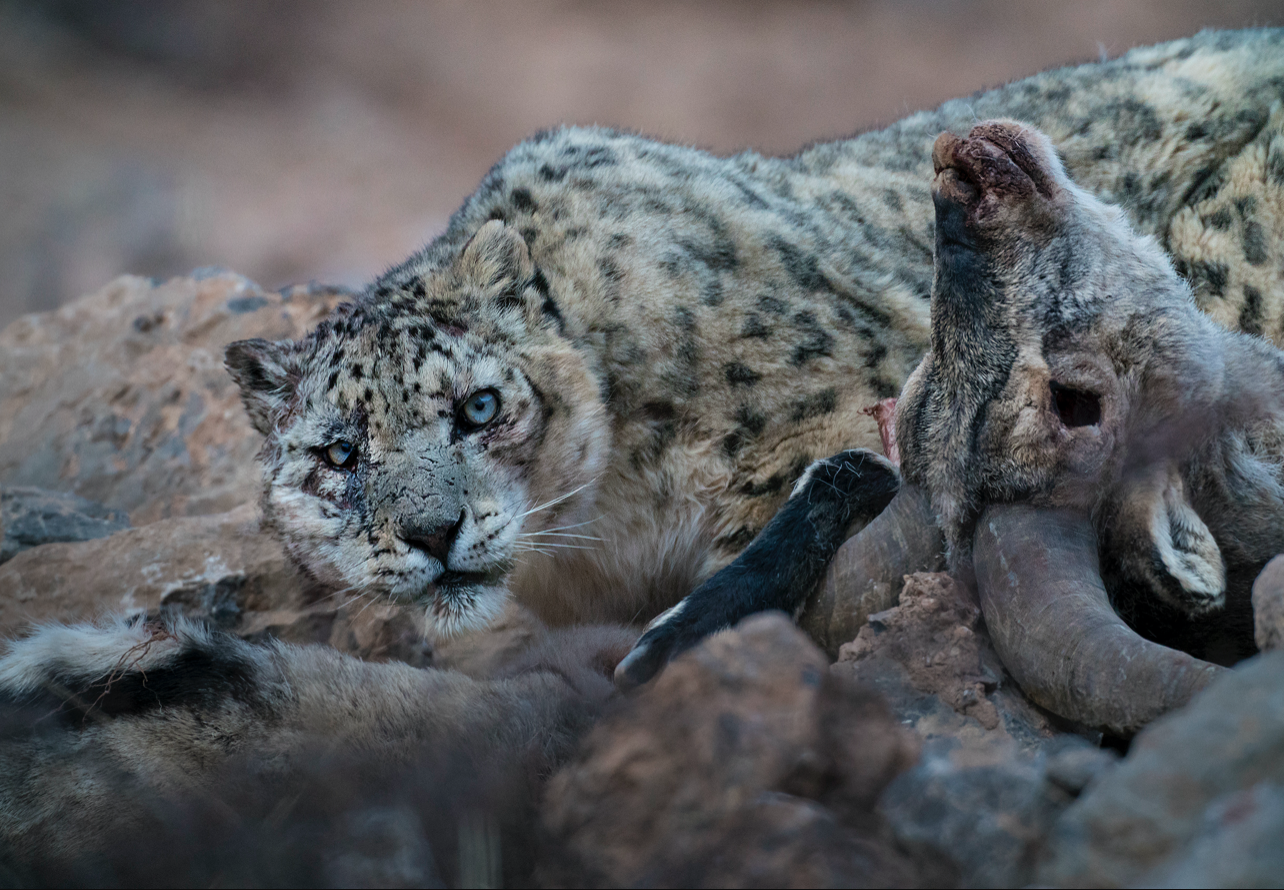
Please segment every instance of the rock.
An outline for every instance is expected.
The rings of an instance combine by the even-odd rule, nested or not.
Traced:
[[[573,762],[549,780],[541,815],[549,850],[542,877],[545,883],[584,886],[908,886],[921,880],[922,872],[889,844],[872,809],[880,790],[917,757],[917,743],[892,719],[877,693],[829,672],[826,657],[782,615],[771,613],[749,618],[732,631],[716,635],[669,665],[659,678],[622,703],[593,730]]]
[[[1078,736],[1067,735],[1052,743],[1042,752],[1046,757],[1044,764],[1046,781],[1076,798],[1091,782],[1119,763],[1119,755],[1111,749],[1084,744]]]
[[[178,613],[205,620],[252,640],[274,638],[293,643],[322,643],[371,661],[399,660],[414,665],[456,669],[478,678],[495,676],[508,662],[549,635],[547,630],[530,612],[513,603],[492,629],[445,640],[426,640],[422,609],[378,600],[340,597],[316,587],[289,563],[275,538],[261,531],[255,506],[247,505],[224,514],[165,520],[87,542],[50,544],[24,551],[0,568],[0,634],[13,636],[35,621],[90,621],[105,612]]]
[[[104,611],[145,612],[173,608],[210,618],[223,627],[234,628],[241,612],[304,608],[308,602],[308,585],[285,560],[279,543],[260,532],[256,509],[249,504],[231,512],[207,516],[178,518],[121,531],[109,537],[84,542],[48,544],[20,553],[0,568],[0,630],[11,635],[31,621],[59,620],[64,621],[91,620]]]
[[[893,780],[878,803],[898,842],[913,853],[945,858],[954,866],[961,887],[1022,887],[1031,883],[1038,855],[1055,820],[1089,781],[1117,759],[1113,753],[1096,748],[1077,736],[1065,735],[1033,756],[1012,749],[1006,759],[996,755],[991,763],[978,759],[978,751],[959,746],[950,751],[926,750],[922,763]]]
[[[1058,886],[1118,887],[1155,880],[1180,881],[1191,874],[1193,883],[1240,887],[1240,881],[1260,881],[1263,874],[1273,875],[1267,882],[1277,886],[1281,870],[1270,871],[1270,862],[1279,862],[1279,786],[1284,783],[1284,652],[1271,652],[1246,661],[1214,682],[1186,707],[1156,720],[1135,737],[1126,758],[1104,780],[1092,782],[1084,793],[1055,823],[1037,873],[1038,882]],[[1235,850],[1255,850],[1266,836],[1273,837],[1272,859],[1235,861]],[[1225,840],[1227,862],[1216,865],[1211,847]]]
[[[998,710],[986,695],[998,688],[1003,669],[996,657],[977,632],[981,625],[979,605],[947,573],[923,573],[907,576],[896,607],[872,615],[855,640],[839,648],[839,663],[850,663],[853,674],[876,683],[892,686],[891,679],[907,681],[917,691],[936,695],[961,715],[973,717],[984,729],[993,730],[999,726]]]
[[[1255,643],[1260,651],[1269,651],[1284,648],[1284,555],[1274,558],[1266,565],[1253,584],[1251,599],[1253,608]]]
[[[974,592],[942,572],[907,575],[897,607],[872,615],[853,642],[842,646],[832,673],[878,688],[901,723],[914,729],[924,742],[921,762],[892,781],[878,804],[899,843],[916,854],[943,858],[952,864],[963,886],[1023,886],[1032,877],[1036,856],[1054,820],[1094,776],[1112,763],[1116,757],[1077,735],[1026,699],[1003,667],[990,642]]]
[[[33,487],[4,487],[0,492],[0,563],[4,563],[21,551],[47,543],[83,541],[105,537],[130,526],[126,516],[101,505],[69,493],[48,491]]]
[[[1284,788],[1279,785],[1262,781],[1249,789],[1230,793],[1214,800],[1205,811],[1198,831],[1182,853],[1138,881],[1141,886],[1164,888],[1206,887],[1263,888],[1280,886],[1284,870]]]
[[[318,591],[287,562],[276,539],[260,531],[254,506],[261,484],[255,456],[261,445],[222,362],[225,344],[246,337],[292,338],[301,336],[346,296],[336,289],[298,287],[272,294],[234,273],[211,268],[160,284],[125,276],[102,290],[53,312],[20,318],[0,333],[0,505],[6,535],[0,554],[0,633],[15,634],[31,621],[92,619],[106,611],[143,612],[180,611],[249,637],[328,643],[360,657],[428,664],[432,657],[417,611],[384,603],[349,603]]]
[[[399,660],[422,667],[432,662],[432,645],[424,639],[420,610],[379,601],[346,600],[319,589],[292,567],[275,538],[260,531],[256,507],[249,504],[228,513],[168,520],[122,531],[105,538],[85,542],[49,544],[22,552],[0,568],[0,634],[14,635],[33,622],[53,620],[70,622],[92,620],[107,611],[153,613],[176,611],[252,639],[276,638],[294,643],[324,643],[368,660]],[[481,639],[472,644],[456,643],[455,657],[466,662],[472,649],[489,643]]]
[[[854,641],[842,646],[833,670],[874,686],[882,693],[901,722],[914,728],[930,747],[939,740],[946,750],[962,745],[983,760],[1004,759],[1020,751],[1032,755],[1071,728],[1028,701],[1004,669],[989,639],[974,592],[944,573],[922,573],[906,576],[897,606],[871,616]]]
[[[0,486],[20,485],[67,491],[127,514],[135,526],[165,518],[224,513],[256,498],[260,471],[254,460],[262,439],[250,426],[235,386],[222,365],[225,344],[246,337],[284,338],[301,336],[345,296],[340,291],[299,287],[282,294],[269,293],[231,272],[200,278],[176,278],[162,284],[127,276],[54,312],[24,316],[0,332]]]

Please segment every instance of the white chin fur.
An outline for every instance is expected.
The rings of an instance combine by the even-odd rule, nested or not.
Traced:
[[[438,595],[425,613],[425,633],[430,637],[447,638],[470,631],[485,629],[501,615],[508,598],[508,591],[502,586],[480,586],[461,591],[454,591],[448,596]]]

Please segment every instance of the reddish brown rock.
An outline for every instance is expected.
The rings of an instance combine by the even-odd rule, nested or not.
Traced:
[[[73,493],[127,514],[135,527],[163,518],[222,513],[256,498],[260,473],[254,459],[262,439],[250,426],[236,388],[222,365],[225,344],[246,337],[286,338],[300,336],[344,297],[339,291],[299,287],[284,294],[265,292],[242,276],[218,272],[206,278],[176,278],[161,284],[127,276],[54,312],[24,316],[0,332],[0,486],[32,486]]]
[[[915,730],[924,742],[921,762],[895,779],[883,793],[878,806],[900,845],[918,855],[948,860],[963,886],[1024,886],[1033,878],[1035,859],[1056,818],[1097,774],[1114,763],[1115,755],[1072,733],[1026,699],[1003,667],[990,642],[974,593],[945,574],[925,573],[907,576],[896,607],[873,615],[854,641],[842,647],[833,673],[876,687],[886,698],[896,719]]]
[[[90,620],[105,611],[154,611],[166,606],[204,613],[226,627],[244,610],[299,609],[305,605],[307,585],[287,563],[276,540],[261,533],[255,508],[247,505],[236,510],[211,516],[185,517],[122,531],[108,537],[85,542],[48,544],[22,552],[0,567],[0,632],[12,634],[31,621],[58,620],[63,621]]]
[[[48,544],[23,551],[0,567],[0,637],[19,634],[34,621],[89,621],[106,612],[159,612],[171,610],[207,620],[250,639],[275,638],[294,643],[322,643],[371,661],[395,660],[454,669],[480,678],[494,676],[518,655],[549,637],[547,629],[530,613],[513,602],[491,629],[444,640],[425,640],[422,609],[354,595],[339,596],[317,587],[291,567],[276,539],[260,530],[256,507],[247,504],[229,513],[165,520],[90,541]],[[637,635],[625,632],[630,645]]]
[[[48,544],[21,552],[0,567],[0,635],[20,634],[32,621],[90,621],[106,612],[158,612],[172,610],[211,621],[224,628],[252,638],[271,636],[295,643],[323,642],[364,658],[425,663],[431,656],[415,611],[385,603],[339,599],[314,587],[287,562],[277,541],[260,530],[255,506],[247,505],[227,513],[162,521],[91,541]]]
[[[891,717],[877,693],[829,673],[826,657],[782,615],[757,615],[675,660],[659,678],[626,701],[591,733],[575,761],[551,779],[541,816],[551,844],[544,882],[592,886],[908,886],[921,878],[917,869],[887,842],[871,809],[883,787],[917,758],[917,744]]]
[[[840,647],[839,663],[858,663],[888,659],[903,667],[906,678],[917,691],[937,694],[960,714],[975,718],[986,730],[999,726],[999,714],[987,694],[997,688],[1003,669],[983,633],[979,604],[946,573],[908,575],[897,607],[872,615],[853,642]]]
[[[995,748],[1004,758],[1017,749],[1032,752],[1067,729],[1027,700],[1007,674],[989,639],[974,592],[944,573],[921,573],[907,576],[896,607],[872,615],[855,640],[841,647],[834,671],[877,687],[888,699],[899,718],[926,739],[950,738],[971,749]]]
[[[245,337],[290,338],[301,336],[345,296],[338,290],[302,287],[271,294],[232,272],[216,272],[159,283],[128,276],[57,311],[18,319],[0,334],[0,486],[4,487],[6,534],[0,570],[0,633],[15,634],[31,621],[91,619],[107,611],[179,610],[251,637],[273,636],[295,642],[324,642],[362,657],[424,663],[432,656],[415,611],[383,603],[349,602],[316,590],[288,564],[277,541],[260,530],[254,503],[260,487],[259,434],[251,428],[236,387],[222,365],[225,344]],[[85,543],[43,543],[111,534]],[[124,512],[136,527],[122,532]],[[39,504],[18,494],[40,492]]]

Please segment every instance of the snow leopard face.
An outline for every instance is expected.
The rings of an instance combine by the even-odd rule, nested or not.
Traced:
[[[606,434],[601,401],[578,355],[560,337],[521,239],[498,222],[483,228],[450,267],[425,277],[373,307],[359,303],[347,307],[301,343],[246,340],[228,347],[227,361],[258,429],[266,436],[264,514],[298,564],[327,586],[425,605],[430,623],[440,632],[483,626],[498,613],[507,597],[504,580],[517,558],[539,548],[540,531],[579,522],[592,501],[591,484],[604,461]]]

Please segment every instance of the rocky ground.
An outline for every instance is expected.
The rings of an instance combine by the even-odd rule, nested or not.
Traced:
[[[506,815],[517,834],[477,834],[460,821],[458,851],[421,831],[448,803],[411,823],[331,790],[326,806],[340,825],[384,824],[363,872],[345,859],[324,874],[336,885],[364,880],[410,886],[496,877],[465,864],[498,862],[500,839],[513,837],[505,880],[569,886],[1273,886],[1284,871],[1284,653],[1265,651],[1129,742],[1066,724],[1027,701],[994,652],[973,593],[945,574],[907,576],[896,607],[874,615],[833,662],[781,615],[758,616],[680,658],[651,685],[613,703],[567,764]],[[361,657],[490,676],[550,633],[516,608],[493,631],[447,645],[421,639],[414,616],[387,604],[337,601],[298,576],[256,522],[258,436],[251,430],[220,362],[223,343],[246,336],[297,336],[342,298],[342,292],[318,287],[269,292],[234,273],[213,271],[159,283],[129,276],[54,312],[24,317],[0,332],[0,632],[18,636],[31,621],[91,619],[106,611],[182,612],[244,636],[326,644]],[[1272,563],[1254,589],[1260,647],[1277,649],[1284,629],[1284,563]],[[344,837],[357,849],[367,835],[355,828]],[[255,871],[249,879],[270,882],[282,874]],[[453,800],[435,785],[427,800]]]

